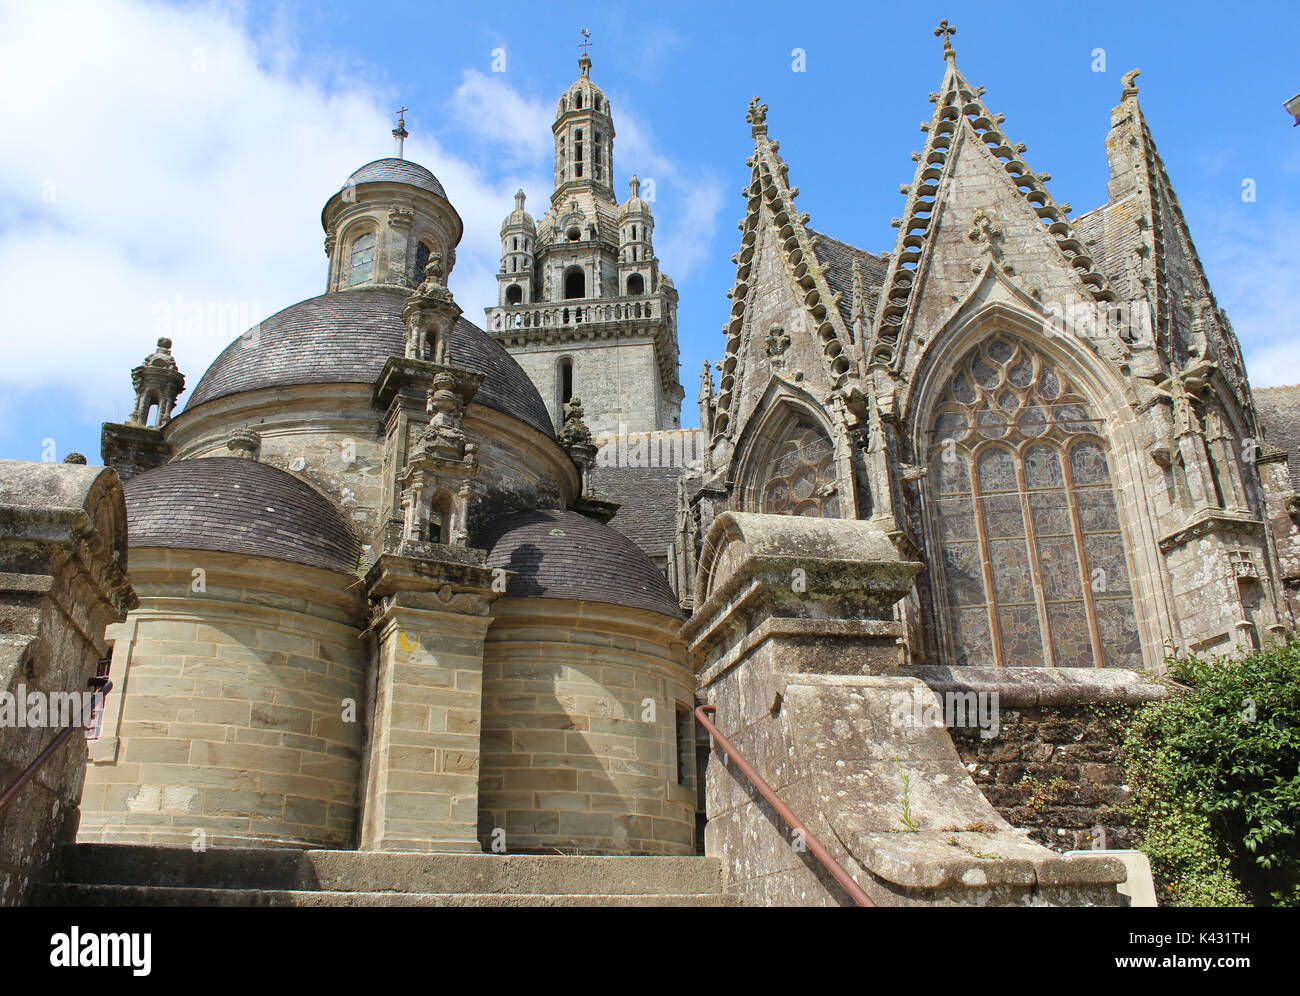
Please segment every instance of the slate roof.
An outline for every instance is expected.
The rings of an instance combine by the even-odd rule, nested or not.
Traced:
[[[623,605],[680,619],[681,612],[664,576],[632,541],[608,526],[571,511],[536,509],[504,516],[490,527],[483,543],[488,549],[487,566],[517,571],[519,575],[510,582],[508,596],[563,598]]]
[[[434,174],[421,165],[405,159],[386,158],[371,162],[357,169],[348,179],[348,183],[355,184],[370,182],[394,182],[412,185],[446,199],[444,188]]]
[[[620,508],[609,524],[631,540],[650,557],[664,557],[669,544],[673,542],[676,533],[677,483],[684,470],[679,467],[598,467],[592,469],[592,491],[597,498],[619,503]]]
[[[845,322],[851,326],[854,302],[853,293],[852,263],[854,259],[858,261],[865,288],[869,294],[874,291],[877,295],[883,285],[888,265],[887,259],[810,229],[808,233],[813,240],[814,250],[821,265],[828,284],[832,292],[839,291],[841,295],[839,307]],[[874,316],[871,300],[867,298],[865,320],[869,324]]]
[[[249,458],[213,457],[172,462],[131,478],[124,486],[128,523],[128,541],[132,549],[151,547],[228,552],[285,561],[355,575],[360,563],[359,543],[334,503],[291,474]]]
[[[1300,491],[1300,385],[1254,388],[1252,392],[1259,421],[1264,429],[1265,442],[1286,450],[1289,457],[1289,468],[1294,486]]]
[[[329,293],[297,303],[267,318],[228,346],[208,369],[190,397],[186,410],[208,401],[240,392],[283,386],[323,383],[373,383],[389,357],[404,355],[406,334],[400,313],[409,292],[400,289],[372,288]],[[512,416],[555,438],[549,414],[533,383],[506,349],[463,317],[454,325],[449,345],[453,363],[486,375],[473,401]]]

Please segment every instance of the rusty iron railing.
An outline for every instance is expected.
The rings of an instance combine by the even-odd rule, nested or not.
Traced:
[[[876,905],[859,885],[844,869],[806,825],[802,823],[762,777],[745,759],[709,718],[709,714],[716,712],[716,707],[711,705],[701,705],[694,710],[697,719],[714,740],[787,824],[800,835],[812,854],[846,891],[858,907],[872,907]]]
[[[91,701],[82,712],[79,720],[75,716],[48,746],[32,761],[15,782],[0,795],[0,812],[9,804],[25,784],[33,778],[40,769],[69,738],[75,730],[86,729],[87,715],[92,715],[97,707],[102,707],[104,699],[113,686],[110,679],[96,677],[89,680],[95,690]]]

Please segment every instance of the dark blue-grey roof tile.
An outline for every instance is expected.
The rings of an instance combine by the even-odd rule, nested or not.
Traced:
[[[571,511],[538,509],[507,515],[489,526],[482,544],[488,549],[487,566],[519,572],[509,585],[507,596],[562,598],[623,605],[680,619],[680,610],[663,574],[630,539],[608,526]]]
[[[128,522],[128,541],[132,549],[155,547],[176,549],[216,551],[262,557],[352,574],[359,570],[361,547],[346,521],[334,504],[297,477],[255,460],[231,457],[215,457],[172,462],[131,478],[124,487]]]
[[[406,334],[400,311],[409,293],[401,289],[370,288],[329,293],[297,303],[271,316],[227,347],[209,367],[188,401],[187,410],[205,402],[237,393],[274,387],[324,383],[373,383],[389,357],[404,355]],[[553,438],[554,432],[547,409],[531,380],[506,349],[463,317],[454,326],[449,344],[452,362],[485,375],[474,401],[517,418]]]

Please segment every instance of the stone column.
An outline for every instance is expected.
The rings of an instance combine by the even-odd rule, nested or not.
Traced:
[[[371,628],[376,644],[376,678],[360,846],[362,850],[439,851],[481,851],[477,838],[483,643],[490,622],[490,605],[497,595],[480,551],[461,548],[462,560],[438,560],[383,554],[365,579],[375,609]],[[445,557],[457,556],[450,547],[443,547]]]
[[[120,481],[115,473],[102,467],[0,460],[0,718],[0,788],[7,788],[74,716],[79,724],[98,661],[106,656],[105,626],[122,620],[139,603],[126,578],[126,512]],[[86,763],[85,732],[78,729],[0,815],[0,906],[22,903],[57,845],[74,838]],[[47,704],[35,714],[30,707],[39,701]]]

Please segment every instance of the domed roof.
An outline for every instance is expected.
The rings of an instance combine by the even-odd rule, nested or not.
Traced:
[[[539,508],[505,516],[493,523],[483,540],[474,544],[488,548],[487,566],[519,572],[509,583],[508,596],[563,598],[622,605],[679,618],[682,614],[666,579],[640,548],[616,530],[575,512]]]
[[[525,197],[525,192],[521,189],[515,194],[515,208],[506,218],[502,225],[501,234],[503,235],[512,228],[523,228],[528,230],[535,231],[535,223],[533,217],[524,209]]]
[[[353,185],[370,182],[392,182],[412,185],[445,199],[446,194],[440,182],[430,170],[416,163],[405,159],[385,158],[368,163],[353,172],[344,186]]]
[[[400,313],[409,291],[390,288],[369,288],[329,293],[300,302],[272,315],[228,346],[207,370],[188,401],[186,412],[207,401],[238,393],[274,387],[327,383],[373,383],[389,357],[405,355],[406,332]],[[515,417],[554,439],[554,431],[547,409],[531,380],[506,349],[463,317],[453,327],[448,346],[454,364],[486,375],[473,401]]]
[[[287,472],[249,458],[211,457],[171,462],[131,478],[124,486],[129,542],[131,549],[151,547],[216,551],[257,556],[352,574],[356,573],[361,557],[357,539],[337,507],[307,484]]]
[[[622,217],[632,214],[650,215],[650,208],[646,201],[639,196],[640,184],[637,176],[633,175],[629,180],[630,195],[628,200],[620,207],[619,214]]]
[[[580,75],[560,99],[557,106],[557,118],[570,110],[589,110],[609,116],[611,112],[608,100],[602,89],[591,80],[590,75],[591,61],[585,54],[579,58]],[[577,106],[574,99],[579,94],[582,98],[581,107]]]

